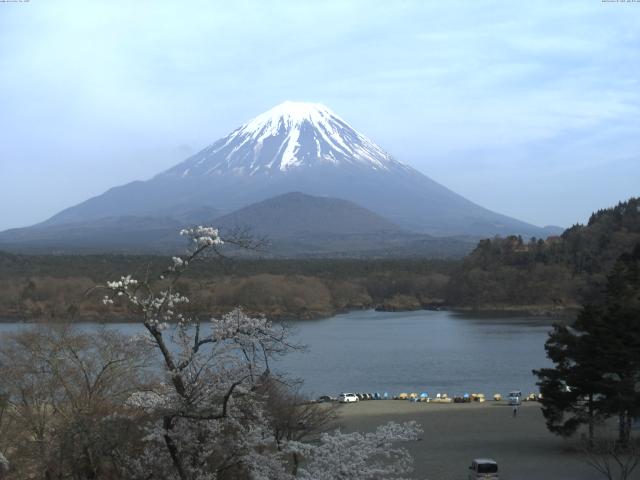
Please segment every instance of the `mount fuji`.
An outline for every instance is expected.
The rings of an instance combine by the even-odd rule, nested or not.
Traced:
[[[46,237],[46,230],[53,229],[60,234],[66,224],[75,228],[88,224],[113,223],[113,219],[138,217],[171,219],[178,223],[208,222],[254,203],[291,192],[300,192],[307,195],[345,200],[371,211],[407,232],[437,236],[487,236],[514,234],[543,237],[558,231],[554,229],[542,228],[488,210],[468,200],[393,157],[326,107],[315,103],[285,102],[256,117],[186,160],[146,181],[137,181],[113,188],[98,196],[62,211],[43,223],[31,227],[0,233],[0,242],[26,240],[34,233],[41,239]]]

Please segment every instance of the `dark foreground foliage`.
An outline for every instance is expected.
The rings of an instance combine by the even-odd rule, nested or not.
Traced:
[[[549,358],[554,362],[554,367],[533,371],[539,378],[539,384],[542,395],[543,412],[548,426],[552,432],[565,436],[572,435],[583,423],[589,426],[589,440],[593,441],[595,422],[614,416],[618,417],[618,443],[623,446],[629,445],[632,420],[640,415],[640,243],[631,253],[621,255],[608,279],[606,292],[603,300],[585,306],[571,326],[556,325],[545,345]]]

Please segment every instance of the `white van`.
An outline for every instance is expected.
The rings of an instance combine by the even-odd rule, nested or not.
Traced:
[[[341,403],[348,403],[357,402],[360,400],[359,399],[356,394],[350,393],[341,393],[338,397],[338,401]]]
[[[477,458],[472,461],[472,464],[468,467],[470,471],[468,477],[469,480],[489,479],[495,480],[499,480],[498,471],[498,466],[495,460],[487,458]]]
[[[520,391],[512,391],[509,393],[508,402],[509,400],[509,405],[519,405],[521,404],[522,392]]]

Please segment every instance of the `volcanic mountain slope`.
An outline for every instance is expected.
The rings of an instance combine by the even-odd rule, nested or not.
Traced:
[[[323,238],[329,235],[377,235],[402,232],[398,226],[378,215],[351,202],[335,198],[315,197],[298,192],[292,192],[245,207],[230,214],[215,219],[214,224],[222,230],[230,230],[248,228],[258,236],[266,236],[272,239],[311,237]]]
[[[209,216],[213,211],[206,208],[189,212],[178,209],[168,213],[184,216],[185,220],[167,216],[160,217],[121,216],[74,223],[41,225],[23,229],[10,230],[0,234],[0,250],[37,253],[98,253],[115,251],[130,253],[169,253],[184,249],[184,239],[177,234],[180,229],[195,223],[217,225],[224,237],[249,234],[254,240],[264,240],[262,247],[254,252],[232,247],[225,249],[225,253],[234,256],[287,257],[400,257],[413,256],[445,258],[463,257],[475,244],[464,239],[442,238],[402,231],[398,226],[378,215],[351,202],[334,198],[316,197],[296,192],[292,192],[256,203],[217,218]]]
[[[405,231],[386,219],[354,203],[340,199],[312,196],[298,192],[292,192],[256,203],[215,219],[212,223],[220,228],[223,236],[235,232],[248,232],[256,239],[266,239],[266,247],[257,254],[278,257],[338,257],[361,258],[404,257],[459,258],[469,253],[476,244],[468,239],[434,237]],[[234,251],[241,256],[248,252]]]
[[[256,202],[294,191],[316,196],[337,198],[353,202],[385,218],[405,230],[439,236],[459,235],[486,236],[513,234],[544,236],[553,232],[495,213],[475,204],[395,159],[324,106],[318,104],[286,102],[258,116],[185,161],[147,181],[138,181],[110,189],[103,194],[60,212],[39,226],[92,223],[100,219],[129,216],[149,218],[170,216],[182,223],[190,223],[179,212],[193,211],[214,209],[223,213],[228,213]]]
[[[266,238],[266,246],[261,253],[271,256],[282,257],[382,257],[426,256],[441,258],[463,257],[475,245],[467,240],[450,238],[443,239],[404,231],[388,220],[351,202],[339,199],[306,195],[299,192],[292,192],[256,203],[214,220],[214,224],[220,228],[223,236],[230,232],[248,232],[256,239]]]

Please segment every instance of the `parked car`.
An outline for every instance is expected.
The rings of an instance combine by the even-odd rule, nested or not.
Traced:
[[[341,403],[347,403],[358,402],[359,400],[358,396],[355,395],[357,394],[349,393],[341,393],[338,397],[338,401]]]
[[[489,479],[495,480],[499,479],[498,472],[498,466],[496,461],[488,458],[478,458],[473,460],[469,468],[468,480]]]
[[[330,402],[334,400],[333,398],[327,395],[323,395],[318,398],[318,402],[321,403]]]

